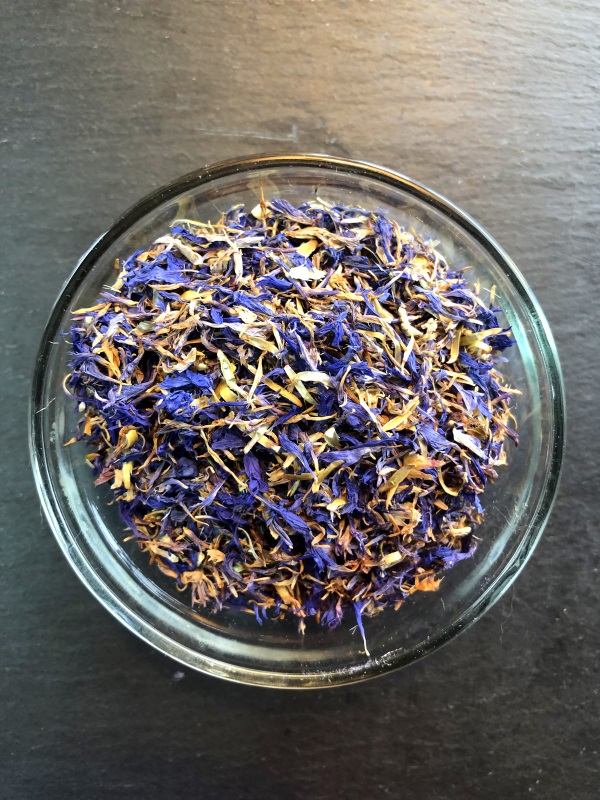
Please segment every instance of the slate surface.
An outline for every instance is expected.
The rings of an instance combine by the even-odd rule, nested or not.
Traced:
[[[462,798],[592,798],[598,795],[599,638],[598,432],[594,390],[598,391],[598,219],[600,190],[599,69],[598,9],[594,0],[440,2],[435,0],[195,2],[52,0],[15,3],[2,0],[0,114],[2,427],[0,627],[0,797],[15,798],[199,797],[205,800],[401,798],[451,800]],[[285,693],[234,686],[181,668],[135,639],[93,600],[68,567],[41,516],[27,453],[27,403],[35,351],[53,300],[78,257],[119,212],[150,190],[197,166],[236,155],[269,150],[330,152],[384,163],[439,190],[477,218],[515,258],[536,293],[554,329],[564,368],[569,414],[569,441],[560,496],[543,540],[517,584],[477,625],[427,661],[369,684],[314,693]]]

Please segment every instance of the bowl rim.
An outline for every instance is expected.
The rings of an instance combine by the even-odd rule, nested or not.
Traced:
[[[68,562],[84,585],[109,612],[140,638],[164,654],[191,668],[239,683],[274,688],[323,688],[372,678],[413,663],[448,643],[482,616],[505,592],[525,565],[541,536],[555,501],[562,466],[565,438],[565,402],[563,378],[555,342],[542,309],[518,268],[498,243],[467,213],[438,193],[394,170],[368,162],[314,153],[291,153],[287,154],[260,154],[227,160],[195,170],[149,193],[123,213],[85,252],[64,284],[50,314],[36,359],[29,410],[30,423],[29,438],[30,456],[37,489],[47,521]],[[300,165],[330,171],[342,170],[358,177],[368,177],[403,190],[442,213],[469,234],[499,266],[516,289],[529,314],[533,334],[537,340],[552,393],[553,428],[550,433],[552,454],[538,502],[527,529],[510,561],[469,607],[453,622],[415,651],[396,650],[379,659],[369,659],[358,667],[301,674],[244,667],[230,664],[197,651],[164,634],[121,599],[110,586],[90,565],[62,520],[61,505],[46,457],[42,407],[48,362],[54,337],[72,297],[102,254],[126,231],[158,206],[184,192],[216,179],[250,171]]]

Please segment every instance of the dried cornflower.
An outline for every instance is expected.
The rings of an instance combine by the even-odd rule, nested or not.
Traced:
[[[118,278],[93,307],[74,311],[69,375],[65,385],[84,413],[76,439],[87,440],[97,485],[109,482],[122,517],[141,547],[182,590],[189,586],[193,603],[245,608],[261,619],[293,613],[303,629],[307,616],[334,628],[351,608],[363,633],[362,617],[399,604],[413,591],[437,589],[439,572],[472,555],[476,544],[474,531],[484,515],[479,496],[505,460],[504,438],[518,439],[509,425],[511,394],[495,367],[495,354],[514,343],[496,315],[468,285],[462,270],[452,270],[434,246],[377,212],[307,201],[296,208],[283,199],[272,199],[250,211],[234,206],[214,225],[182,219],[152,245],[117,264]]]

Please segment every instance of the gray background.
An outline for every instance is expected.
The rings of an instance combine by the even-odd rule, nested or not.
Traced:
[[[598,424],[593,391],[598,389],[598,276],[600,14],[596,0],[484,0],[449,3],[442,0],[188,1],[2,0],[0,113],[2,429],[0,626],[0,796],[10,798],[198,797],[207,800],[382,798],[590,798],[598,796]],[[40,513],[27,454],[27,401],[36,348],[53,300],[78,257],[121,211],[146,192],[200,165],[255,151],[324,151],[383,163],[433,187],[476,217],[517,261],[548,315],[561,354],[567,387],[570,436],[559,499],[543,540],[517,584],[477,625],[427,661],[369,684],[314,693],[285,693],[234,686],[185,670],[138,641],[100,608],[71,572]]]

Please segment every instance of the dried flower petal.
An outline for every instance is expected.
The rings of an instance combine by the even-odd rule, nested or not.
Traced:
[[[64,383],[82,415],[76,439],[87,440],[96,483],[110,485],[124,521],[152,560],[199,604],[246,608],[262,623],[269,616],[295,615],[302,631],[307,617],[334,628],[350,610],[364,639],[363,620],[387,607],[396,608],[412,592],[437,590],[440,572],[473,555],[483,511],[479,498],[496,467],[505,464],[504,438],[518,439],[509,424],[511,390],[496,369],[496,354],[514,344],[508,332],[459,270],[449,268],[435,247],[378,213],[315,201],[294,206],[282,199],[261,202],[250,212],[236,205],[214,225],[179,219],[170,232],[118,264],[118,279],[93,306],[73,312],[71,370]]]

